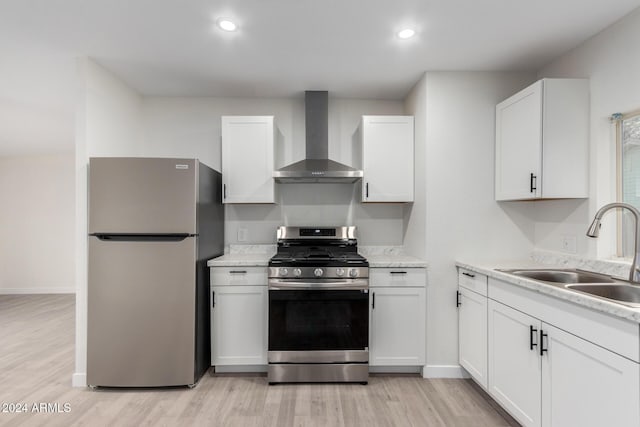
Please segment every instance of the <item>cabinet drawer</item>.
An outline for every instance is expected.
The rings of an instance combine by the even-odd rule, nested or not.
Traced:
[[[426,269],[422,268],[370,268],[369,272],[370,278],[370,287],[387,287],[391,286],[408,287],[424,287],[426,284]]]
[[[466,288],[482,295],[487,296],[487,284],[488,280],[486,275],[481,274],[462,268],[458,268],[458,280],[459,286]]]
[[[211,286],[230,285],[250,285],[267,286],[267,267],[253,267],[237,266],[235,267],[211,267],[210,282]]]

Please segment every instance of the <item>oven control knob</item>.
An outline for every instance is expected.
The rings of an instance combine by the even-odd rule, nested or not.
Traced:
[[[318,268],[317,267],[314,271],[314,275],[317,277],[318,277],[322,276],[324,272],[323,271],[322,269]]]
[[[282,276],[287,276],[288,272],[288,269],[286,268],[280,268],[279,271],[279,275]]]
[[[345,270],[342,268],[337,268],[336,271],[336,275],[339,277],[341,277],[345,275]]]
[[[353,268],[355,269],[349,269],[349,276],[353,278],[357,277],[358,275],[358,269]]]
[[[300,268],[295,268],[293,271],[294,276],[298,277],[301,276],[302,272]]]

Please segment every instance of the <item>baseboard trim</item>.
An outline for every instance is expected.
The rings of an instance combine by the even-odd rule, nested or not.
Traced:
[[[401,374],[410,373],[420,373],[421,366],[369,366],[369,373],[392,373],[390,374],[397,373]]]
[[[427,365],[422,368],[422,373],[424,378],[470,378],[469,374],[460,365]],[[267,365],[220,365],[214,367],[214,372],[219,373],[262,373],[267,371]],[[419,373],[421,367],[411,366],[369,366],[369,373]],[[86,383],[86,375],[82,374],[73,374],[76,375],[84,375],[83,380],[83,387]]]
[[[76,387],[83,388],[87,386],[87,377],[86,373],[74,373],[72,376],[72,387]]]
[[[457,365],[426,365],[423,370],[423,378],[470,378],[469,374],[461,366]]]
[[[75,287],[66,287],[62,288],[54,287],[36,287],[34,288],[0,288],[0,295],[11,295],[16,294],[20,295],[25,294],[75,294]]]
[[[219,365],[214,367],[214,372],[217,373],[267,373],[267,365]]]

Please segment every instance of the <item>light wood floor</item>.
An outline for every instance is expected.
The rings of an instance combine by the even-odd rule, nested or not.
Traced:
[[[372,376],[369,385],[331,384],[266,385],[266,377],[257,375],[206,375],[194,389],[183,388],[155,390],[92,390],[71,388],[70,381],[74,366],[74,295],[42,295],[14,296],[0,295],[0,404],[19,403],[27,405],[28,413],[0,413],[0,426],[37,425],[69,426],[74,425],[102,426],[125,425],[171,426],[176,425],[211,426],[358,426],[518,426],[516,422],[503,412],[488,396],[469,380],[426,380],[414,375]],[[69,413],[30,413],[35,403],[58,403],[62,412],[65,402],[71,406]]]

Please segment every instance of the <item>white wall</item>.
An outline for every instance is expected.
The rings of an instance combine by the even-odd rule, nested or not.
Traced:
[[[294,99],[272,98],[180,98],[150,97],[143,100],[142,111],[144,134],[143,151],[146,156],[196,157],[220,171],[220,116],[225,115],[275,115],[277,126],[281,134],[277,145],[276,166],[283,166],[305,157],[304,102],[302,97]],[[403,204],[360,204],[359,199],[359,184],[278,184],[279,202],[274,205],[226,205],[225,226],[225,245],[240,243],[247,244],[275,243],[275,228],[280,225],[331,225],[354,224],[359,228],[360,243],[364,245],[401,245],[403,235]],[[403,102],[397,101],[347,99],[329,98],[329,158],[350,165],[358,164],[355,154],[353,137],[362,114],[404,114]],[[237,239],[239,229],[246,230],[247,240],[239,243]]]
[[[0,198],[2,205],[0,214],[0,294],[33,293],[75,293],[75,223],[74,218],[75,212],[74,153],[61,153],[50,155],[0,157]]]
[[[88,161],[89,157],[110,156],[138,156],[143,155],[141,123],[141,97],[108,71],[89,59],[83,58],[78,60],[78,75],[79,81],[76,120],[75,192],[76,198],[75,212],[76,216],[75,234],[76,258],[76,364],[72,382],[74,386],[86,386],[87,304],[87,185]]]
[[[634,111],[640,108],[640,55],[638,55],[640,43],[640,12],[639,8],[570,52],[555,60],[539,71],[539,77],[584,77],[590,79],[591,114],[590,143],[590,199],[583,201],[553,201],[539,202],[536,206],[535,218],[536,222],[535,240],[537,248],[560,251],[563,235],[577,236],[577,252],[585,256],[607,258],[613,254],[615,231],[614,215],[610,214],[602,227],[600,238],[596,240],[586,238],[585,233],[596,210],[602,205],[615,200],[615,138],[609,118],[613,113]]]
[[[426,145],[421,157],[416,159],[416,170],[425,169],[424,201],[414,204],[420,208],[412,212],[409,221],[414,222],[413,215],[425,211],[425,258],[430,266],[427,293],[427,375],[446,375],[446,367],[457,369],[457,311],[454,303],[457,284],[456,260],[503,259],[525,259],[533,249],[534,223],[527,213],[531,204],[527,202],[496,203],[494,199],[494,147],[495,105],[532,81],[535,76],[530,73],[453,72],[427,72],[423,80],[415,89],[426,94],[426,101],[420,109],[426,110],[426,118],[419,126],[426,126],[424,140],[417,138],[417,143]]]
[[[414,195],[414,203],[407,204],[404,208],[404,227],[403,240],[405,252],[426,260],[426,204],[427,200],[426,185],[426,173],[427,121],[427,86],[426,82],[427,76],[426,72],[411,90],[405,101],[405,113],[414,116]]]

